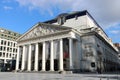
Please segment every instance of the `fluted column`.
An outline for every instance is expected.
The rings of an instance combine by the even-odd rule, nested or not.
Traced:
[[[27,70],[30,71],[31,71],[31,57],[32,45],[30,43],[29,47],[28,58],[28,66]]]
[[[38,43],[36,43],[35,46],[35,59],[34,70],[37,71],[38,71]]]
[[[42,50],[43,48],[42,53],[42,71],[45,71],[46,64],[45,57],[45,47],[46,45],[44,41],[43,43],[43,47]]]
[[[53,44],[54,44],[52,39],[50,49],[51,49],[50,52],[50,71],[54,71],[54,57]]]
[[[73,41],[70,37],[69,40],[69,60],[70,64],[69,62],[69,68],[72,69],[73,69],[72,57],[73,51]]]
[[[19,70],[19,59],[20,51],[20,47],[18,46],[17,50],[17,54],[16,65],[16,71]]]
[[[61,71],[65,70],[63,68],[63,41],[64,40],[60,39],[60,51],[59,60],[60,64],[59,67],[60,72]]]
[[[22,65],[21,70],[24,70],[25,68],[25,56],[26,46],[24,44],[23,48],[22,57]]]

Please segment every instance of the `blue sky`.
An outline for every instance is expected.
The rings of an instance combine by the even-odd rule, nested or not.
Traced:
[[[113,42],[120,42],[120,5],[120,0],[0,0],[0,27],[4,28],[17,32],[21,33],[21,34],[25,32],[35,24],[38,22],[42,22],[56,17],[58,14],[63,13],[74,11],[88,10],[88,11],[98,23],[105,31],[108,35],[111,39],[112,37]]]

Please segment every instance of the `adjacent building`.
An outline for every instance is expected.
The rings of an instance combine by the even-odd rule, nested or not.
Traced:
[[[119,55],[119,60],[120,58],[120,43],[114,43],[114,45],[118,48],[119,52],[118,57]]]
[[[0,60],[1,66],[6,67],[4,66],[8,66],[7,65],[11,60],[15,60],[17,55],[17,44],[16,40],[19,36],[20,38],[20,34],[19,34],[15,32],[10,31],[2,28],[0,28]]]
[[[95,71],[105,72],[118,70],[118,66],[120,66],[118,56],[118,50],[113,44],[111,40],[103,30],[96,22],[90,14],[85,10],[86,11],[81,11],[69,13],[64,13],[59,15],[55,18],[51,20],[43,22],[44,23],[38,23],[35,25],[29,30],[27,32],[17,39],[18,45],[18,53],[17,57],[16,70],[27,71],[70,71],[77,72],[84,71],[97,72]]]

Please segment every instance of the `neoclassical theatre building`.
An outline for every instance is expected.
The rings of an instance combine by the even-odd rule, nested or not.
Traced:
[[[118,50],[113,44],[101,27],[100,27],[89,13],[85,10],[86,11],[81,11],[69,13],[64,13],[59,15],[55,18],[51,20],[43,22],[44,23],[38,23],[35,25],[24,34],[20,37],[19,37],[17,41],[18,43],[18,52],[16,64],[16,70],[27,71],[78,71],[76,72],[83,71],[89,71],[94,72],[98,69],[99,69],[103,72],[109,71],[113,71],[117,70],[120,64],[118,57]]]

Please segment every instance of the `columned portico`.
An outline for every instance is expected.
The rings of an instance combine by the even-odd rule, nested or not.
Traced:
[[[49,71],[53,71],[56,69],[54,69],[56,65],[54,65],[54,59],[55,61],[54,57],[56,56],[54,52],[54,41],[58,41],[59,47],[58,46],[59,50],[58,48],[59,51],[57,51],[58,56],[59,54],[58,62],[59,60],[58,65],[58,71],[64,71],[64,60],[63,56],[64,52],[63,47],[64,49],[63,44],[63,38],[57,40],[53,40],[47,41],[34,43],[23,45],[24,46],[20,45],[23,47],[22,52],[22,63],[21,67],[22,65],[21,69],[22,71],[25,70],[25,58],[25,54],[27,54],[26,52],[28,51],[27,63],[26,64],[27,64],[27,68],[26,71],[30,71],[32,70],[32,66],[34,67],[34,71],[38,71],[38,70],[40,66],[39,63],[40,65],[39,60],[40,60],[39,57],[39,51],[41,51],[41,67],[40,71],[46,71],[46,65],[47,61],[46,59],[48,55],[46,52],[48,48],[46,45],[47,45],[47,42],[50,42],[50,47],[49,45],[50,49],[50,53],[49,56],[50,54],[49,63],[50,68]],[[69,50],[68,48],[69,52],[69,64],[68,62],[69,66],[69,70],[72,70],[73,68],[72,53],[73,55],[73,39],[71,38],[67,38],[69,42]],[[32,57],[32,52],[33,48],[32,50],[32,45],[36,46],[34,48],[34,57],[35,55],[34,61],[34,65],[32,65],[32,59],[31,61]],[[19,68],[19,56],[21,55],[17,55],[16,70],[20,69]],[[42,48],[40,50],[39,45],[40,44],[42,44]],[[19,49],[20,51],[20,47],[18,47],[18,53],[20,52]],[[29,48],[26,48],[27,47]]]
[[[63,28],[51,26],[48,29],[48,25],[44,26],[44,24],[41,26],[36,25],[39,26],[30,30],[32,31],[30,31],[21,37],[18,41],[18,46],[19,44],[22,48],[23,46],[22,53],[22,61],[21,70],[30,71],[62,71],[66,70],[73,69],[72,58],[72,50],[71,50],[73,45],[72,41],[72,37],[75,38],[75,35],[71,34],[71,30],[68,30],[71,28]],[[20,55],[17,55],[16,70],[20,69],[19,68],[19,59]],[[18,48],[18,54],[20,53]],[[50,31],[50,33],[48,32],[46,31]],[[63,45],[64,43],[65,41],[65,45]],[[44,28],[45,26],[47,28]],[[65,65],[66,63],[67,65],[67,66]],[[60,31],[61,29],[61,33]],[[26,54],[26,58],[25,56]],[[25,64],[26,62],[26,66]],[[45,30],[46,29],[48,30]]]
[[[32,69],[31,70],[32,66],[34,67],[34,72],[35,71],[39,71],[38,70],[40,66],[39,63],[40,65],[39,60],[39,51],[43,52],[41,53],[41,59],[42,63],[41,61],[41,69],[39,70],[44,71],[46,71],[46,59],[48,55],[46,52],[48,48],[47,46],[46,48],[47,43],[47,41],[44,41],[45,42],[34,43],[23,45],[24,46],[20,45],[23,47],[22,52],[22,63],[21,67],[22,65],[21,69],[22,71],[25,70],[25,54],[27,54],[26,52],[28,52],[27,62],[27,70],[25,71],[31,71]],[[59,47],[58,46],[59,50],[58,48],[59,51],[57,51],[58,56],[59,54],[58,62],[59,60],[58,65],[58,71],[64,71],[64,64],[63,51],[64,53],[63,47],[64,49],[63,44],[63,38],[56,40],[52,40],[48,41],[49,43],[50,41],[50,47],[49,45],[50,49],[50,57],[49,59],[50,63],[49,61],[50,70],[48,71],[52,71],[56,70],[54,69],[56,65],[54,65],[54,56],[56,56],[54,52],[54,41],[58,41]],[[72,55],[73,53],[73,40],[72,38],[68,38],[69,44],[69,68],[70,70],[73,69]],[[32,65],[32,59],[31,61],[32,57],[32,52],[33,48],[32,50],[32,45],[35,45],[34,50],[35,50],[34,55],[35,55],[34,62],[34,66]],[[19,68],[19,56],[21,55],[17,55],[16,70],[20,69]],[[42,47],[40,51],[39,44],[42,44]],[[20,48],[21,47],[18,47],[18,54],[20,51],[19,52]],[[26,48],[27,47],[29,48]]]

